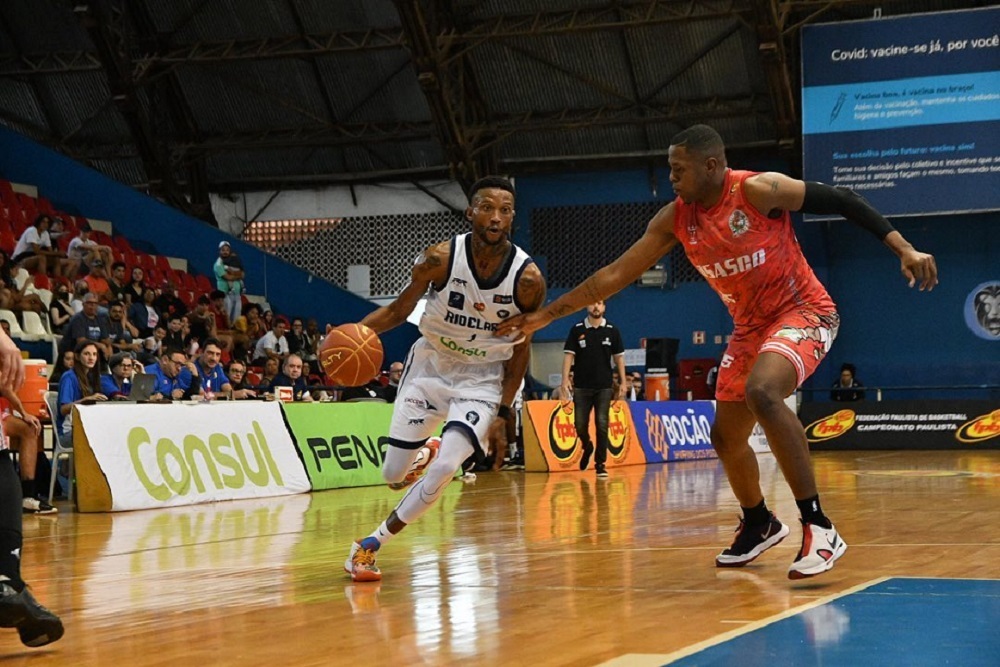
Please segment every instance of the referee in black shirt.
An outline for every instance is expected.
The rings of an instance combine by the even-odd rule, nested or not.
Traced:
[[[618,399],[624,395],[625,385],[624,349],[619,329],[604,319],[605,303],[600,300],[587,307],[588,317],[571,329],[565,343],[561,397],[573,397],[574,405],[575,427],[584,450],[579,469],[586,470],[595,448],[589,434],[589,415],[594,409],[597,440],[595,468],[598,477],[607,477],[606,462],[609,440],[609,413],[613,387],[613,366],[619,378]],[[570,374],[572,368],[574,377],[571,384]]]

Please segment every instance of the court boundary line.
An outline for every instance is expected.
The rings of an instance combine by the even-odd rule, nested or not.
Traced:
[[[898,577],[890,576],[884,576],[851,587],[844,590],[792,608],[774,615],[749,623],[744,627],[724,632],[713,637],[667,654],[626,654],[632,657],[641,657],[659,662],[649,664],[667,665],[711,647],[718,645],[785,619],[792,617],[814,608],[843,597],[860,592],[873,586]],[[596,667],[618,667],[627,663],[618,661],[627,657],[623,655],[606,662],[601,663]]]

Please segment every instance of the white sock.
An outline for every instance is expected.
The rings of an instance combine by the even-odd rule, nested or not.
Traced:
[[[390,532],[387,525],[387,522],[383,521],[382,523],[369,537],[376,539],[379,542],[380,546],[385,544],[393,537],[393,533]]]

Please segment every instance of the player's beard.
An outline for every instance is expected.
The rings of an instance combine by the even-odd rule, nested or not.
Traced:
[[[509,240],[509,232],[501,230],[498,239],[495,241],[490,240],[489,231],[490,230],[486,229],[476,235],[483,244],[491,247],[495,247],[503,245]]]

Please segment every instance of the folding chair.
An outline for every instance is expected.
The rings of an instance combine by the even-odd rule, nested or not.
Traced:
[[[45,401],[51,417],[53,433],[53,451],[48,500],[51,505],[53,499],[56,477],[58,473],[58,462],[61,457],[66,456],[69,462],[69,467],[67,497],[72,500],[74,479],[75,473],[72,440],[72,435],[63,435],[57,425],[58,405],[58,392],[48,391],[45,395]]]

